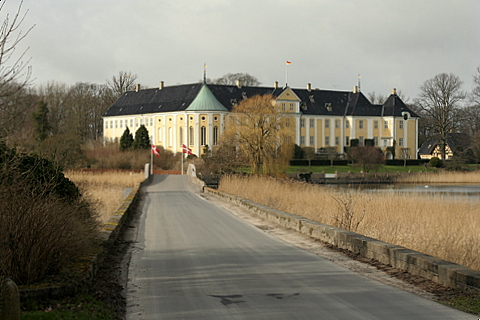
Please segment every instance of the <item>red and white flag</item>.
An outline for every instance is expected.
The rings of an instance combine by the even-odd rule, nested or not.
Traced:
[[[191,149],[189,148],[184,144],[182,144],[183,153],[187,153],[189,155],[194,155]]]
[[[160,158],[160,153],[158,149],[155,145],[152,145],[152,152],[156,157]]]
[[[290,65],[292,62],[287,60],[286,63],[286,65]]]

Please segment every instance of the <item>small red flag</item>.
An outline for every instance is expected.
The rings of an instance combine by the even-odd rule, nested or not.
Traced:
[[[286,63],[286,65],[290,65],[292,62],[287,60]]]
[[[152,152],[156,157],[160,158],[160,153],[158,149],[155,145],[152,145]]]

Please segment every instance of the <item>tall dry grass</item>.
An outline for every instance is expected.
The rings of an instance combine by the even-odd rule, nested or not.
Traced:
[[[100,219],[104,224],[110,217],[121,205],[125,198],[125,189],[136,187],[139,183],[145,179],[143,172],[106,170],[95,170],[87,171],[84,170],[80,171],[68,171],[64,175],[77,185],[84,197],[92,204]]]
[[[322,186],[256,176],[230,176],[222,179],[218,190],[245,198],[261,204],[323,223],[336,226],[351,226],[352,231],[390,243],[402,246],[475,269],[480,271],[480,233],[479,201],[467,201],[463,198],[448,198],[432,195],[421,195],[394,193],[368,193],[352,190],[337,190]]]
[[[412,173],[401,175],[397,178],[397,183],[437,183],[443,183],[476,184],[480,184],[480,171],[476,171],[464,172],[451,172],[447,171],[437,172],[424,172]]]

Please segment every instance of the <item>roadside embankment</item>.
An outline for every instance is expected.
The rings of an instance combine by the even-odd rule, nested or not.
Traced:
[[[310,220],[297,215],[291,214],[264,206],[245,199],[205,187],[204,192],[215,195],[235,204],[248,209],[263,219],[274,222],[280,226],[292,229],[329,244],[349,251],[362,257],[375,260],[403,271],[428,279],[445,286],[476,294],[480,294],[480,273],[469,268],[396,245],[391,244],[338,228]]]
[[[106,253],[109,248],[117,239],[123,226],[134,211],[141,194],[141,189],[150,182],[150,179],[146,179],[133,188],[122,204],[102,227],[101,226],[99,237],[100,244],[97,251],[77,262],[73,267],[76,271],[76,276],[72,278],[61,281],[54,281],[51,283],[46,283],[36,284],[32,286],[23,286],[19,288],[20,296],[21,300],[32,299],[38,300],[61,297],[73,294],[79,290],[84,285],[88,286],[89,282],[93,281],[100,265],[104,260]]]

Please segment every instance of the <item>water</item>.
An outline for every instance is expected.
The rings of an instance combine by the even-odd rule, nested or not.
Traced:
[[[384,192],[393,193],[413,193],[431,195],[437,195],[449,197],[466,197],[471,199],[480,200],[480,184],[408,184],[379,184],[377,185],[374,184],[370,185],[353,185],[349,187],[362,190],[366,192],[371,192],[380,193]]]

